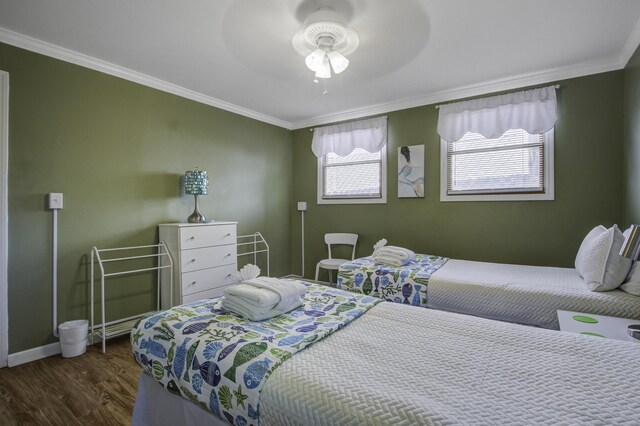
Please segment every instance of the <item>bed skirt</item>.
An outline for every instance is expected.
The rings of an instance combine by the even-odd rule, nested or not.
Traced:
[[[168,392],[157,382],[147,374],[143,372],[139,380],[137,396],[131,422],[132,426],[172,426],[179,425],[190,426],[209,425],[216,426],[230,424],[224,420],[210,413],[187,400]]]

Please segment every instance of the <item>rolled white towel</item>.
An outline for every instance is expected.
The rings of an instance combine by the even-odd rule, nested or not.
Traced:
[[[224,297],[222,304],[223,308],[240,315],[252,321],[260,321],[280,315],[290,311],[302,305],[303,302],[301,298],[287,309],[262,309],[247,305],[247,302],[242,303],[241,299]]]
[[[260,288],[243,282],[229,286],[224,291],[225,298],[235,297],[249,302],[257,307],[270,309],[280,302],[281,299],[279,294],[270,289]]]

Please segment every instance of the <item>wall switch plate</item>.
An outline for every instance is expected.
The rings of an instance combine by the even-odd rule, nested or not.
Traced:
[[[51,209],[62,209],[63,207],[63,194],[61,193],[49,193],[48,196],[48,208]]]
[[[307,203],[305,202],[298,202],[298,211],[306,211],[307,209]]]

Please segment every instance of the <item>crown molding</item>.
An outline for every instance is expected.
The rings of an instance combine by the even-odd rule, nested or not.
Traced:
[[[293,123],[226,102],[139,72],[123,67],[0,27],[0,41],[21,48],[71,63],[111,75],[211,106],[283,128],[292,130],[387,113],[404,109],[451,101],[458,99],[553,82],[566,79],[622,69],[634,53],[640,43],[640,19],[636,24],[619,55],[612,59],[598,62],[586,63],[533,73],[466,86],[452,90],[446,90],[421,96],[372,105],[314,117]]]
[[[637,49],[640,44],[640,19],[639,19],[628,38],[619,56],[620,68],[624,68],[627,64]]]
[[[146,74],[142,73],[65,48],[0,27],[0,42],[67,62],[114,76],[149,87],[234,113],[263,122],[288,129],[290,129],[291,123],[277,118],[229,103],[171,83]]]
[[[554,69],[541,72],[524,74],[509,78],[495,80],[478,84],[465,86],[452,90],[447,90],[418,97],[404,99],[388,103],[383,103],[316,117],[296,122],[291,125],[292,130],[310,127],[386,113],[416,107],[440,103],[502,91],[518,89],[529,86],[539,85],[582,76],[617,70],[623,68],[620,60],[617,56],[615,59],[594,63],[588,63]]]

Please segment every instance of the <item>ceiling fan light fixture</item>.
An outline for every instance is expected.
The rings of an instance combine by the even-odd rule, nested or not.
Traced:
[[[343,55],[339,52],[333,50],[327,53],[328,59],[335,74],[338,74],[344,71],[348,67],[349,63],[348,59]]]
[[[305,59],[306,66],[312,71],[317,71],[323,65],[326,53],[323,49],[318,48],[307,56]]]
[[[359,39],[357,33],[346,25],[346,20],[338,13],[329,7],[322,7],[307,17],[304,24],[304,28],[294,35],[292,42],[294,49],[305,57],[306,66],[315,73],[315,78],[330,78],[332,69],[335,74],[343,73],[349,65],[349,61],[345,56],[355,51],[359,44]]]
[[[327,56],[325,55],[323,63],[316,71],[315,76],[317,78],[322,78],[326,79],[331,78],[331,69],[329,60]]]

